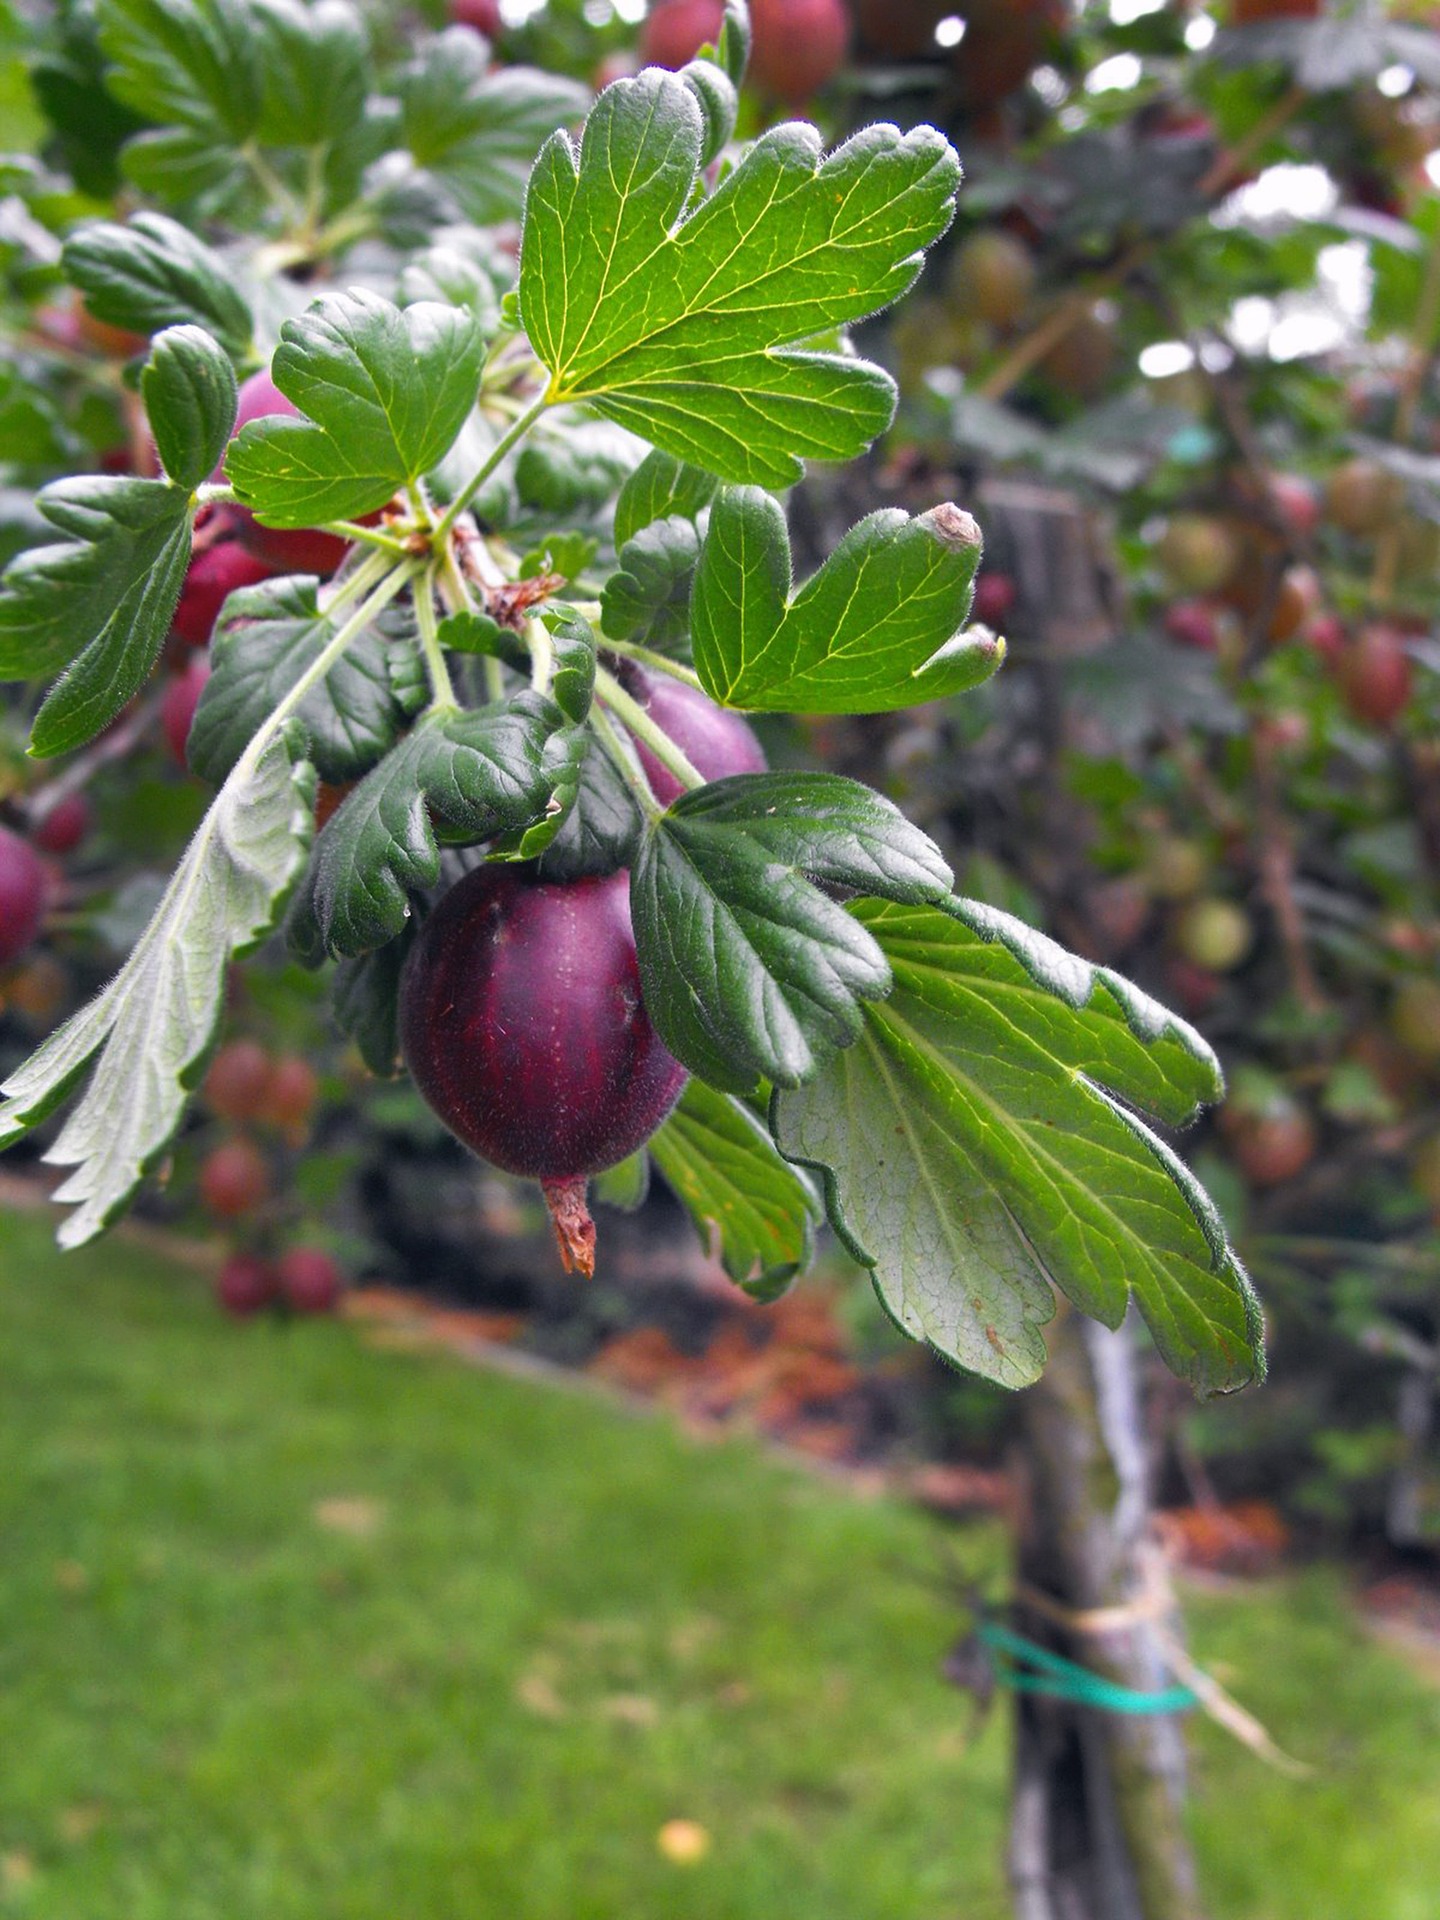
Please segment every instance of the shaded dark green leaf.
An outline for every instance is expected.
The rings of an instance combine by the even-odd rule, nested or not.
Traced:
[[[147,416],[165,473],[178,485],[188,489],[198,486],[216,467],[234,426],[238,386],[230,359],[210,334],[200,327],[187,325],[166,328],[155,338],[140,380]]]
[[[567,881],[591,875],[606,875],[633,864],[640,842],[643,821],[632,792],[595,736],[587,729],[582,732],[583,749],[576,797],[559,830],[541,858],[541,869],[548,880]]]
[[[692,1078],[678,1103],[648,1145],[657,1165],[688,1211],[704,1243],[715,1246],[729,1278],[761,1299],[774,1299],[813,1256],[813,1231],[822,1214],[818,1198],[809,1181],[779,1155],[763,1126],[745,1104]]]
[[[719,483],[714,475],[655,448],[627,478],[616,501],[614,535],[617,550],[652,523],[675,514],[694,522],[712,500]]]
[[[531,166],[543,142],[558,129],[579,120],[590,100],[587,91],[569,79],[519,66],[490,71],[481,38],[464,28],[453,27],[424,43],[399,80],[402,139],[418,161],[448,185],[468,219],[488,226],[519,215]]]
[[[250,7],[242,0],[99,0],[100,42],[112,66],[107,82],[117,97],[145,118],[165,126],[191,127],[209,135],[220,134],[238,146],[257,131],[263,97],[260,52]]]
[[[606,581],[601,600],[603,630],[614,639],[633,641],[661,651],[671,650],[689,634],[691,587],[700,544],[693,522],[675,515],[651,523],[624,545],[619,554],[619,569]]]
[[[834,775],[777,773],[733,776],[686,794],[647,831],[632,871],[632,909],[645,1002],[657,1030],[675,1056],[715,1087],[749,1093],[761,1079],[794,1086],[812,1075],[829,1049],[851,1044],[861,1031],[860,1001],[887,993],[891,976],[880,950],[858,921],[804,876],[911,902],[947,895],[951,873],[932,843],[889,802],[858,783]]]
[[[212,249],[176,221],[155,212],[141,212],[122,225],[106,222],[88,223],[66,239],[61,264],[67,279],[81,291],[90,312],[100,321],[149,335],[174,325],[195,324],[212,334],[235,360],[244,360],[250,349],[254,323],[247,303],[235,288],[233,273]]]
[[[398,1026],[398,998],[401,973],[419,923],[412,919],[394,939],[368,953],[338,961],[332,983],[332,1010],[340,1030],[355,1043],[367,1068],[380,1078],[394,1077],[402,1068]]]
[[[210,649],[212,671],[195,716],[186,751],[193,770],[216,784],[224,779],[259,727],[334,636],[334,625],[319,605],[316,579],[290,576],[238,591],[229,597],[217,623]],[[423,672],[414,643],[386,638],[378,629],[360,634],[326,677],[306,695],[296,714],[308,740],[308,755],[322,778],[340,783],[364,776],[394,744],[408,719],[409,705],[397,690],[401,683],[423,684]]]
[[[558,767],[550,736],[562,731],[563,717],[552,701],[526,690],[501,706],[428,714],[348,796],[323,830],[287,929],[296,952],[313,965],[324,957],[362,954],[396,937],[410,912],[410,894],[434,885],[439,873],[438,824],[451,844],[475,844],[512,830],[521,831],[545,818],[569,769],[562,755]]]
[[[31,751],[45,757],[79,746],[108,725],[147,680],[167,634],[189,562],[191,517],[188,491],[161,481],[86,475],[50,485],[36,501],[47,520],[70,537],[67,542],[24,550],[10,565],[0,583],[0,678],[29,679],[65,670],[39,710],[32,732]]]

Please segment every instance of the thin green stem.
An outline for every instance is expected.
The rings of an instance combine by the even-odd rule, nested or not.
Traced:
[[[453,544],[446,540],[439,550],[441,555],[439,582],[446,601],[452,611],[474,612],[474,606],[469,587],[458,564]],[[482,664],[487,699],[492,702],[500,701],[505,691],[501,665],[498,659],[488,655],[483,657]]]
[[[479,489],[513,448],[528,432],[549,405],[548,396],[542,392],[496,443],[477,471],[451,502],[436,527],[437,538],[445,539]]]
[[[446,660],[439,641],[433,600],[434,574],[433,569],[427,572],[415,597],[415,606],[420,643],[433,695],[432,705],[452,709],[459,707]]]
[[[327,598],[321,601],[321,611],[330,619],[346,605],[370,591],[373,585],[384,577],[396,565],[393,557],[384,553],[371,553],[352,572],[339,580]]]
[[[598,695],[633,734],[646,745],[665,768],[687,788],[694,789],[706,784],[705,779],[681,749],[638,702],[633,699],[609,671],[601,667],[597,669],[596,688]]]
[[[227,483],[203,482],[194,489],[194,497],[198,505],[221,504],[230,504],[236,501],[235,488]]]
[[[248,779],[287,719],[297,710],[310,691],[326,677],[357,637],[398,594],[419,569],[419,562],[387,569],[385,576],[348,618],[289,689],[250,740],[225,785]]]
[[[293,227],[304,221],[304,209],[289,187],[269,165],[252,143],[247,142],[239,151],[257,181]]]
[[[409,557],[410,549],[404,541],[380,527],[367,526],[350,520],[333,520],[323,524],[323,530],[342,538],[378,549],[398,557]]]
[[[601,641],[605,651],[614,653],[682,681],[698,691],[705,691],[702,681],[694,670],[675,660],[639,644],[615,641],[604,635]],[[584,604],[577,606],[577,611],[584,611]]]
[[[602,707],[593,706],[590,715],[590,722],[603,747],[633,793],[642,810],[651,821],[660,820],[663,812],[637,760],[632,746],[622,737]]]

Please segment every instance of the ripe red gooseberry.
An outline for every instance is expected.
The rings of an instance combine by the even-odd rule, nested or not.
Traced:
[[[46,907],[49,888],[46,865],[30,844],[6,828],[0,827],[0,964],[14,960],[30,946],[38,935]]]
[[[646,17],[641,36],[641,52],[645,63],[677,71],[693,59],[703,45],[716,43],[723,18],[723,0],[659,0]]]
[[[844,63],[850,42],[850,18],[842,0],[751,0],[750,13],[753,40],[748,78],[760,90],[795,108],[804,103],[831,81]]]
[[[254,1212],[268,1196],[270,1183],[267,1163],[257,1147],[244,1137],[225,1141],[210,1153],[202,1164],[199,1176],[200,1195],[205,1205],[218,1220],[234,1220]]]
[[[227,1043],[218,1050],[206,1075],[202,1088],[202,1099],[211,1112],[221,1118],[241,1123],[259,1118],[267,1095],[272,1073],[271,1058],[264,1048],[252,1040],[242,1039]]]
[[[279,1289],[287,1305],[297,1314],[317,1315],[332,1312],[343,1293],[343,1277],[337,1264],[329,1254],[319,1249],[301,1246],[289,1249],[280,1255],[276,1267]]]
[[[91,807],[83,792],[75,791],[65,795],[42,813],[31,830],[31,838],[35,846],[46,853],[59,857],[74,851],[86,838],[92,823]]]
[[[198,649],[208,645],[216,620],[229,593],[273,577],[276,567],[237,540],[225,540],[201,550],[192,558],[172,623],[173,632],[185,645]]]
[[[171,676],[162,697],[160,709],[160,721],[163,734],[177,764],[183,769],[188,769],[187,748],[188,737],[200,699],[211,672],[209,661],[201,653],[191,657],[182,671]]]
[[[215,1288],[217,1301],[227,1312],[238,1318],[251,1316],[273,1302],[279,1294],[279,1278],[270,1263],[252,1253],[236,1252],[227,1258],[216,1279]]]

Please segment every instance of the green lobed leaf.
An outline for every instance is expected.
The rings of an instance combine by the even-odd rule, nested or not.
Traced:
[[[662,652],[672,649],[689,634],[691,587],[700,542],[692,523],[676,514],[651,523],[620,549],[618,569],[606,582],[601,599],[603,629],[612,639],[633,641]]]
[[[595,635],[588,622],[570,606],[556,605],[542,615],[543,626],[549,635],[553,656],[549,693],[568,722],[582,723],[589,714],[594,692],[597,664]]]
[[[515,479],[520,498],[527,505],[559,516],[602,506],[641,460],[641,448],[634,436],[608,422],[584,419],[573,409],[542,420],[521,449],[515,462]]]
[[[215,469],[235,423],[238,387],[231,360],[210,334],[198,326],[184,325],[166,328],[156,336],[141,375],[141,388],[148,420],[164,470],[173,482],[188,489],[198,486]]]
[[[790,546],[783,511],[772,497],[756,488],[723,489],[714,503],[696,571],[691,608],[691,629],[696,669],[711,696],[729,706],[787,712],[854,713],[889,711],[966,690],[988,678],[1004,659],[1004,644],[984,629],[959,632],[969,613],[981,550],[980,531],[970,516],[949,504],[913,519],[897,509],[880,510],[853,526],[815,574],[799,590],[792,590]]]
[[[65,543],[29,548],[16,557],[0,580],[0,679],[28,679],[64,671],[39,710],[31,733],[31,753],[47,757],[81,745],[110,723],[148,678],[169,630],[190,558],[191,506],[189,492],[163,481],[109,476],[80,476],[46,486],[35,501],[47,521],[72,537]]]
[[[259,191],[237,148],[226,144],[224,136],[211,127],[185,127],[143,131],[127,142],[120,159],[126,181],[147,196],[190,209],[197,218],[227,218],[240,223],[259,215]]]
[[[769,773],[726,777],[682,796],[647,832],[632,869],[631,902],[644,999],[655,1028],[675,1056],[716,1088],[746,1094],[762,1079],[795,1086],[814,1074],[828,1049],[852,1044],[861,1030],[860,1002],[888,992],[891,974],[879,947],[858,920],[804,877],[912,902],[947,896],[953,875],[931,842],[888,801],[856,782],[830,774]]]
[[[211,137],[221,135],[237,146],[255,133],[260,121],[263,88],[260,51],[250,6],[243,0],[99,0],[100,44],[112,65],[106,81],[115,96],[146,119],[168,127],[191,128]]]
[[[718,158],[734,134],[739,108],[738,84],[732,80],[721,65],[702,54],[679,69],[679,76],[688,87],[701,112],[703,129],[699,157],[700,167],[708,167]]]
[[[617,550],[651,524],[674,514],[694,522],[713,499],[718,483],[713,474],[683,462],[658,449],[651,451],[626,480],[615,503],[614,539]]]
[[[307,962],[368,952],[397,936],[410,912],[410,893],[434,886],[439,874],[438,824],[452,843],[473,844],[533,826],[558,806],[557,791],[573,781],[573,750],[558,706],[528,689],[502,704],[464,711],[439,711],[426,715],[357,786],[326,824],[286,929],[294,950]]]
[[[849,909],[883,949],[895,976],[889,999],[864,1009],[862,1037],[799,1091],[776,1091],[771,1126],[781,1152],[823,1174],[830,1219],[852,1252],[872,1269],[878,1293],[899,1326],[957,1364],[1013,1387],[1037,1378],[1046,1358],[1040,1330],[1053,1312],[1052,1281],[1084,1312],[1117,1326],[1132,1292],[1167,1364],[1206,1393],[1242,1386],[1262,1373],[1260,1311],[1213,1206],[1175,1154],[1134,1115],[1130,1102],[1177,1121],[1223,1090],[1214,1056],[1194,1031],[1119,976],[1080,960],[1003,913],[962,900],[918,908],[864,900]]]
[[[642,1206],[648,1196],[650,1181],[650,1160],[646,1147],[641,1147],[621,1161],[592,1178],[589,1198],[625,1212],[635,1212]]]
[[[692,206],[702,153],[705,117],[682,77],[652,69],[607,88],[588,117],[579,151],[560,133],[542,149],[527,191],[519,289],[524,328],[550,375],[552,401],[583,401],[672,454],[734,481],[783,486],[800,477],[802,456],[846,460],[863,451],[892,418],[896,391],[887,374],[862,360],[792,345],[887,306],[914,283],[927,245],[946,230],[960,170],[948,143],[932,128],[867,127],[825,160],[813,128],[789,122],[763,135],[709,197]]]
[[[589,92],[570,79],[513,65],[491,71],[481,37],[462,27],[453,27],[425,42],[398,81],[402,139],[417,161],[447,184],[467,218],[482,227],[515,218],[521,210],[526,181],[541,144],[555,131],[579,120],[589,103]]]
[[[332,982],[332,1011],[340,1030],[355,1043],[367,1068],[380,1078],[391,1078],[402,1069],[397,1010],[400,978],[418,924],[411,920],[397,937],[369,953],[338,961]]]
[[[218,620],[210,648],[211,674],[197,708],[186,751],[191,766],[201,777],[217,784],[227,776],[261,725],[334,636],[335,626],[319,604],[319,583],[312,577],[277,578],[230,594]],[[306,695],[295,715],[308,740],[308,756],[322,778],[338,783],[361,778],[392,748],[414,710],[416,694],[423,699],[424,677],[416,646],[371,628],[358,636],[323,680]]]
[[[386,504],[398,488],[426,474],[447,453],[475,403],[486,344],[469,310],[427,301],[401,309],[362,288],[321,298],[301,316],[284,322],[271,370],[276,385],[308,418],[299,420],[271,416],[246,425],[229,448],[224,468],[242,501],[267,525],[299,528],[367,513]]]
[[[522,637],[512,628],[503,625],[487,614],[465,609],[448,615],[438,623],[437,637],[442,648],[448,651],[499,658],[520,670],[529,670],[530,655]]]
[[[499,295],[484,262],[459,246],[438,243],[426,249],[404,267],[398,280],[402,306],[427,301],[436,301],[470,308],[487,340],[500,329]]]
[[[362,125],[371,84],[366,30],[360,14],[345,0],[247,0],[258,51],[261,80],[261,106],[256,132],[261,142],[280,147],[337,145],[353,138]]]
[[[692,1077],[677,1104],[648,1145],[657,1165],[688,1211],[705,1244],[718,1244],[719,1257],[731,1279],[759,1298],[772,1299],[809,1264],[813,1251],[813,1231],[822,1214],[811,1183],[779,1155],[761,1123],[745,1104]]]
[[[234,287],[233,274],[214,251],[178,222],[155,212],[140,212],[122,226],[107,222],[88,223],[66,238],[60,264],[67,280],[82,292],[87,309],[100,321],[149,335],[174,325],[195,324],[215,336],[233,360],[244,360],[250,352],[254,324],[248,304]]]
[[[61,1245],[79,1246],[113,1221],[164,1153],[182,1117],[187,1094],[199,1081],[222,1014],[228,963],[267,936],[288,890],[301,870],[312,827],[314,776],[283,739],[276,739],[253,766],[240,769],[217,797],[126,964],[96,999],[65,1023],[0,1089],[10,1097],[0,1109],[0,1147],[9,1145],[63,1102],[98,1053],[88,1084],[46,1158],[52,1164],[77,1168],[53,1197],[79,1206],[59,1231]]]
[[[633,794],[594,735],[587,728],[581,732],[582,750],[575,799],[541,858],[541,870],[548,881],[568,881],[591,875],[603,876],[634,864],[644,824]]]

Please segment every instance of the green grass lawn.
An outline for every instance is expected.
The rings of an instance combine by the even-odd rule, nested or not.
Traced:
[[[63,1260],[49,1246],[50,1220],[0,1220],[0,1913],[60,1920],[793,1920],[979,1920],[1008,1912],[1000,1867],[1006,1767],[1003,1715],[967,1745],[968,1705],[937,1678],[956,1620],[941,1588],[946,1554],[930,1521],[782,1468],[744,1441],[706,1447],[603,1405],[479,1373],[443,1356],[375,1352],[344,1324],[233,1327],[211,1309],[202,1282],[118,1242]],[[1440,1909],[1440,1697],[1353,1629],[1332,1579],[1317,1576],[1195,1606],[1196,1649],[1318,1774],[1305,1784],[1280,1779],[1208,1726],[1197,1729],[1197,1832],[1215,1920],[1433,1920]],[[673,1865],[656,1847],[657,1830],[676,1817],[702,1822],[713,1844],[698,1865]],[[1002,1543],[983,1529],[962,1537],[972,1566],[999,1567]]]

